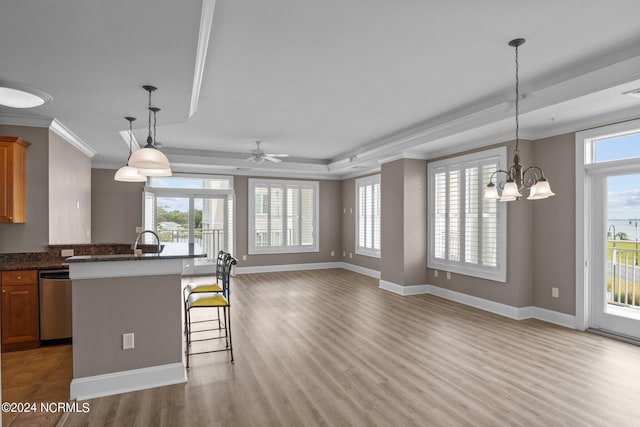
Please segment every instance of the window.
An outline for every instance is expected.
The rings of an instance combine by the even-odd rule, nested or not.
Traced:
[[[432,216],[429,228],[429,250],[428,267],[499,281],[506,282],[506,204],[484,199],[484,189],[492,173],[506,163],[506,147],[504,147],[429,163],[428,168],[429,192],[428,197],[429,211]]]
[[[362,178],[356,180],[356,253],[369,256],[380,257],[380,231],[381,194],[380,175],[375,175]]]
[[[207,272],[208,265],[214,265],[218,250],[233,252],[234,248],[233,221],[234,205],[233,176],[186,175],[160,178],[154,177],[149,178],[149,185],[145,187],[143,207],[143,225],[145,229],[154,230],[165,247],[163,254],[186,253],[190,250],[206,253],[207,258],[199,258],[194,261],[197,270],[202,266],[202,272]],[[147,233],[144,237],[144,243],[155,243],[154,238]]]
[[[294,181],[249,179],[249,254],[271,253],[318,252],[318,192],[319,184],[315,181]]]

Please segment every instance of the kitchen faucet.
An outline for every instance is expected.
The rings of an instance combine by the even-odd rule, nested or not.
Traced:
[[[157,254],[159,255],[161,251],[161,245],[159,237],[157,233],[151,230],[144,230],[137,235],[134,245],[133,250],[134,248],[134,253],[136,253],[137,246],[140,239],[142,235],[146,233],[150,233],[154,235],[157,241]]]

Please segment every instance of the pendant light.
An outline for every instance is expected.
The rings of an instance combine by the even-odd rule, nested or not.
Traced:
[[[537,166],[530,166],[524,169],[520,163],[519,150],[519,74],[518,47],[525,43],[525,39],[521,38],[517,38],[508,43],[510,46],[515,48],[515,74],[516,80],[515,95],[516,93],[515,104],[516,142],[516,146],[514,151],[513,164],[508,170],[497,170],[491,175],[489,184],[486,187],[484,195],[486,199],[503,201],[504,202],[517,200],[523,196],[521,191],[526,189],[530,190],[527,199],[532,200],[540,200],[556,195],[551,190],[549,183],[545,177],[542,169]],[[506,181],[494,183],[493,179],[498,173],[502,173],[506,175]],[[502,190],[501,195],[498,191],[498,187]]]
[[[168,159],[157,147],[155,143],[155,122],[154,125],[154,135],[152,138],[151,127],[151,117],[154,107],[151,106],[151,95],[157,88],[153,86],[146,85],[142,88],[149,93],[149,102],[148,106],[149,112],[149,132],[146,144],[144,148],[134,151],[129,160],[128,165],[139,169],[140,173],[146,176],[171,176],[170,164]]]
[[[146,182],[146,176],[140,174],[137,168],[127,165],[119,168],[114,177],[114,180],[124,182]],[[130,138],[129,145],[129,159],[131,158],[132,152],[132,141],[133,137],[132,132],[132,122],[137,119],[133,117],[125,117],[126,120],[129,121],[129,134]]]
[[[161,177],[172,176],[172,172],[170,168],[158,169],[154,168],[147,168],[143,170],[144,175],[148,176],[157,177]],[[161,111],[161,109],[156,107],[149,107],[150,112],[153,114],[153,137],[154,145],[157,149],[156,130],[156,116],[157,112]]]

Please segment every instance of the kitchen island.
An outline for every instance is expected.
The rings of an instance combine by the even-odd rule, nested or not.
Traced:
[[[204,254],[187,253],[182,255],[142,254],[77,256],[68,258],[70,277],[72,281],[73,333],[73,378],[70,389],[70,398],[81,400],[178,383],[186,382],[186,374],[183,358],[181,279],[184,266],[193,262],[193,258],[205,257]]]

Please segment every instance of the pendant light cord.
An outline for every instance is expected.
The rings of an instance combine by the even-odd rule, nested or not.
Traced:
[[[518,49],[518,45],[515,45],[515,70],[516,80],[515,91],[516,95],[515,102],[515,112],[516,134],[516,145],[514,155],[519,155],[519,95],[519,70]]]
[[[151,106],[151,95],[152,91],[150,89],[149,91],[149,95],[148,110],[149,114],[148,119],[148,139],[151,139],[152,134],[151,131],[151,113],[152,115]]]

